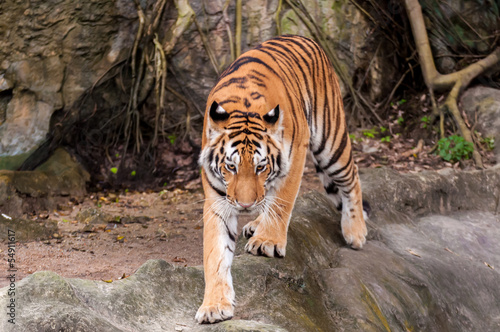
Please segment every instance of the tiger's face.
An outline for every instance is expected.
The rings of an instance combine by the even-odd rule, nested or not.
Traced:
[[[213,102],[209,112],[207,137],[200,158],[200,163],[204,169],[208,183],[220,196],[224,196],[229,204],[235,209],[241,212],[257,209],[265,204],[265,198],[279,185],[280,174],[286,174],[286,165],[282,156],[282,143],[280,137],[279,105],[264,115],[253,112],[245,112],[237,110],[225,111],[217,102]]]

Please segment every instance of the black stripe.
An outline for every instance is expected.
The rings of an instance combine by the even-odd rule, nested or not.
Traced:
[[[241,67],[247,64],[257,63],[265,67],[276,76],[280,77],[273,68],[272,68],[266,63],[262,60],[258,58],[250,56],[242,56],[232,63],[232,64],[227,70],[222,73],[220,79],[219,77],[219,81],[223,78],[233,73],[239,69]],[[266,76],[254,70],[251,71],[263,77],[267,77]]]
[[[235,77],[230,79],[226,82],[220,85],[218,85],[214,92],[215,93],[224,88],[234,84],[237,84],[238,87],[243,88],[244,88],[243,84],[247,82],[248,78],[245,76],[242,77]]]
[[[260,142],[259,144],[257,141],[253,140],[251,141],[257,148],[261,148]]]
[[[347,144],[347,135],[345,131],[344,132],[342,135],[342,138],[340,144],[326,166],[325,165],[324,169],[327,169],[336,163],[343,153],[345,148]]]
[[[234,242],[236,241],[236,238],[234,234],[232,234],[232,233],[229,229],[228,225],[225,223],[226,228],[227,232],[228,235],[231,241]]]
[[[315,167],[317,173],[322,173],[323,171],[320,166],[316,164]]]
[[[337,170],[333,172],[328,174],[330,177],[334,177],[342,172],[349,167],[352,161],[352,151],[351,149],[350,155],[348,161],[344,166]]]
[[[220,196],[226,197],[226,193],[222,191],[217,188],[207,179],[207,181],[211,188]]]
[[[332,183],[331,183],[326,187],[325,188],[326,192],[329,194],[337,194],[339,190],[337,186],[333,181]]]
[[[220,105],[218,106],[223,106],[224,104],[231,103],[238,103],[240,102],[240,98],[238,97],[233,96],[231,97],[230,98],[230,99],[225,100],[218,103]]]

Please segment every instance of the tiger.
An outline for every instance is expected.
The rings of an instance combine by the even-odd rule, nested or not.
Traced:
[[[365,243],[367,234],[358,170],[353,160],[350,138],[347,131],[342,98],[338,80],[330,61],[322,48],[314,40],[301,36],[283,35],[266,41],[238,57],[220,76],[209,94],[205,112],[201,151],[199,159],[203,189],[205,194],[203,221],[203,257],[205,288],[203,303],[194,317],[198,323],[213,323],[232,318],[234,313],[235,295],[230,271],[237,239],[237,216],[243,213],[258,212],[258,217],[243,227],[242,233],[248,240],[244,249],[250,254],[282,258],[286,255],[287,234],[291,214],[300,186],[308,151],[312,154],[317,171],[327,193],[341,213],[341,228],[344,239],[353,249],[361,249]]]

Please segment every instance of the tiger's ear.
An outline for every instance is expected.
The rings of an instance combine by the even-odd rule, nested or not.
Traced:
[[[276,106],[276,107],[263,116],[264,123],[265,122],[268,126],[268,128],[273,135],[281,135],[283,128],[282,124],[283,120],[283,115],[279,107],[279,105]]]
[[[263,119],[269,124],[274,125],[280,118],[280,112],[279,105],[276,106],[276,107],[263,116]]]
[[[218,103],[214,101],[211,106],[208,113],[207,124],[207,128],[208,138],[211,140],[217,137],[222,133],[224,129],[219,124],[229,118],[229,113],[222,108]]]
[[[209,113],[210,119],[210,120],[216,122],[224,121],[228,119],[229,117],[229,113],[228,113],[215,101],[211,105]]]

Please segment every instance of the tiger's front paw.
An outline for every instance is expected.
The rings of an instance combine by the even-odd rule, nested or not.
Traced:
[[[350,220],[342,223],[342,231],[345,241],[354,249],[361,249],[366,242],[367,230],[366,225],[363,219],[359,219],[354,221]]]
[[[203,305],[199,308],[195,317],[196,320],[199,324],[214,323],[226,320],[232,318],[234,313],[234,306],[230,303],[221,303],[219,304],[207,305]]]
[[[276,239],[271,238],[267,238],[261,235],[255,235],[249,239],[245,247],[245,249],[247,252],[257,256],[260,255],[271,257],[283,258],[286,253],[286,241],[280,241]]]
[[[242,232],[244,236],[248,239],[253,236],[260,222],[261,217],[259,216],[258,218],[248,223],[243,227]]]

